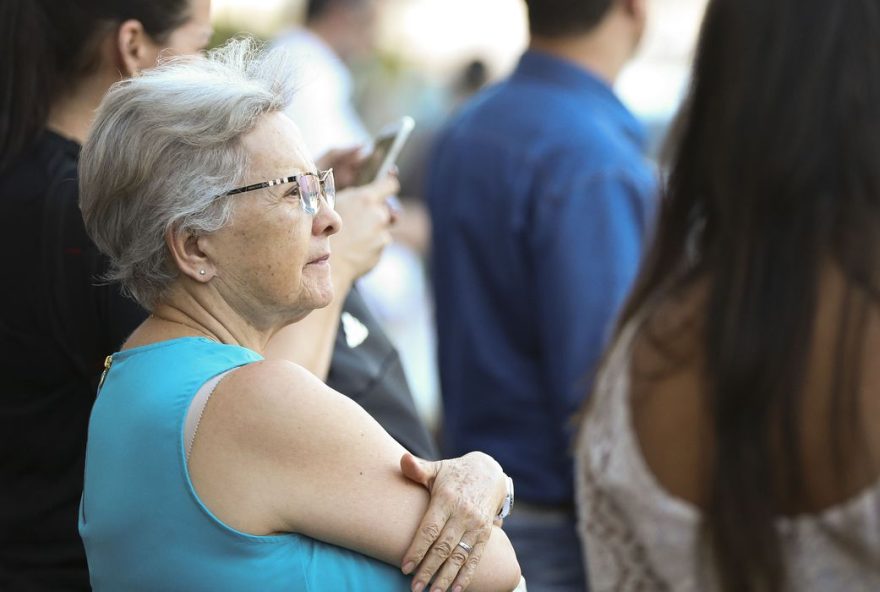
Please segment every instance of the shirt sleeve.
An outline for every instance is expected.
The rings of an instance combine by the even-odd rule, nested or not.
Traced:
[[[647,232],[653,222],[656,188],[654,179],[648,173],[641,179],[628,171],[602,173],[578,177],[550,187],[535,205],[531,252],[535,272],[537,329],[541,349],[542,367],[549,405],[559,425],[570,437],[573,432],[572,419],[589,393],[593,376],[615,317],[637,274]]]

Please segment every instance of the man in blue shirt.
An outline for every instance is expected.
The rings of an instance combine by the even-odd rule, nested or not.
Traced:
[[[438,326],[440,369],[444,400],[444,441],[450,456],[481,449],[495,457],[516,482],[516,509],[504,526],[517,551],[530,592],[585,589],[582,554],[575,531],[571,449],[573,433],[572,417],[583,403],[612,321],[634,280],[655,207],[657,181],[643,154],[645,132],[610,87],[636,48],[644,28],[646,0],[527,0],[532,41],[511,77],[477,96],[459,112],[438,140],[429,174],[427,198],[434,226],[432,263]]]

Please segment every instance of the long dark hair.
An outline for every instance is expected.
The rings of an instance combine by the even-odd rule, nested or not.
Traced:
[[[655,237],[634,290],[623,312],[618,330],[640,312],[702,278],[708,283],[708,297],[700,313],[702,351],[705,356],[705,392],[715,444],[703,523],[719,581],[726,592],[779,590],[787,580],[782,550],[774,523],[780,514],[807,506],[800,435],[803,390],[818,304],[820,276],[828,264],[842,271],[846,284],[839,320],[831,396],[832,450],[841,458],[844,443],[857,442],[869,463],[868,448],[855,420],[866,314],[878,295],[880,220],[880,3],[875,0],[710,0],[699,42],[690,91],[669,148],[670,170]]]
[[[98,45],[104,34],[109,33],[113,27],[128,19],[138,19],[152,38],[160,43],[175,29],[189,18],[190,0],[84,0],[68,1],[46,0],[4,0],[0,5],[0,125],[0,170],[4,169],[19,155],[31,145],[44,127],[52,105],[59,95],[79,81],[97,66]]]

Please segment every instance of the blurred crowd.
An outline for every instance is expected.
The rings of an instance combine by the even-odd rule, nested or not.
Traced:
[[[880,109],[880,5],[874,0],[708,0],[685,87],[673,113],[648,109],[652,90],[627,81],[646,35],[662,16],[656,0],[522,0],[529,38],[508,72],[484,55],[469,55],[442,84],[378,45],[384,0],[309,0],[267,39],[212,19],[211,0],[4,0],[0,8],[0,240],[8,278],[0,313],[0,590],[141,590],[682,591],[756,592],[880,590],[879,396],[873,357],[879,347]],[[367,172],[378,131],[408,115],[417,122],[389,172]]]

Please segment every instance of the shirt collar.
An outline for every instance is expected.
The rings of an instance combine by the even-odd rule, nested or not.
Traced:
[[[622,131],[643,149],[646,143],[646,133],[644,127],[621,101],[610,85],[593,72],[569,60],[538,50],[528,49],[521,57],[512,77],[513,81],[536,81],[561,87],[576,95],[580,95],[592,102],[598,101],[608,110],[607,116],[622,129]]]

